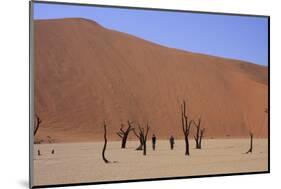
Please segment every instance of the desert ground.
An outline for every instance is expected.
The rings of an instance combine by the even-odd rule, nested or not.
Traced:
[[[34,145],[34,185],[40,185],[74,183],[123,180],[168,177],[202,175],[228,173],[235,173],[264,171],[268,170],[268,139],[254,139],[253,154],[245,154],[249,147],[249,139],[205,139],[201,150],[195,149],[195,144],[193,140],[190,140],[190,156],[184,156],[185,144],[183,140],[176,140],[174,151],[170,150],[169,144],[168,140],[157,141],[156,150],[152,152],[151,141],[147,142],[148,147],[146,156],[142,156],[142,151],[136,151],[135,148],[139,145],[138,141],[127,141],[127,149],[121,149],[118,141],[109,141],[106,152],[106,156],[108,160],[117,162],[107,164],[103,162],[101,154],[103,146],[103,142],[82,143],[69,143],[37,144]],[[40,149],[41,155],[36,154],[38,149]],[[54,148],[55,154],[50,153]]]

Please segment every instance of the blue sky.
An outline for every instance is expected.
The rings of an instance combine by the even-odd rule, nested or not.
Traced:
[[[268,19],[264,17],[230,16],[228,15],[204,14],[183,12],[170,12],[163,11],[116,8],[70,5],[54,4],[34,3],[34,19],[43,19],[77,17],[85,18],[93,20],[105,27],[131,34],[164,46],[176,48],[188,51],[230,58],[242,60],[262,65],[268,65]]]

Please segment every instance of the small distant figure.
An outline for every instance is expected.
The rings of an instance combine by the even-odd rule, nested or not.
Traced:
[[[153,134],[152,139],[152,146],[154,152],[155,150],[156,142],[156,138],[155,134]]]
[[[172,151],[174,148],[174,143],[175,145],[174,138],[172,135],[169,140],[170,142],[170,147]]]
[[[54,154],[55,153],[54,148],[51,153]]]
[[[38,152],[38,156],[42,155],[41,154],[39,149]]]

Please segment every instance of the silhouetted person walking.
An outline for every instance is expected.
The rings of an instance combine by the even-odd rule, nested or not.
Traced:
[[[152,144],[153,152],[155,150],[156,142],[156,138],[155,134],[153,134],[152,139]]]
[[[173,150],[175,142],[174,141],[174,137],[172,135],[169,140],[170,140],[170,146],[171,150]]]

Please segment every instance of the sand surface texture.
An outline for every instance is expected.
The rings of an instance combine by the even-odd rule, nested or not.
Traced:
[[[175,149],[171,152],[168,141],[157,141],[156,151],[152,151],[151,145],[151,141],[148,141],[148,147],[147,156],[143,156],[141,151],[134,150],[138,145],[138,141],[129,141],[127,145],[127,149],[120,149],[120,142],[109,142],[106,154],[107,158],[112,161],[118,161],[115,163],[105,164],[102,159],[101,154],[103,143],[99,142],[92,143],[40,144],[34,146],[34,185],[56,184],[90,182],[138,179],[166,177],[201,175],[213,174],[263,171],[267,171],[268,162],[267,139],[254,139],[254,150],[252,154],[242,154],[249,149],[249,140],[243,139],[212,139],[203,141],[203,149],[199,150],[194,149],[194,142],[191,140],[190,146],[191,154],[190,158],[184,155],[184,141],[180,140],[176,140]],[[40,149],[42,156],[37,156],[37,149]],[[51,149],[55,149],[55,154],[51,154]]]

